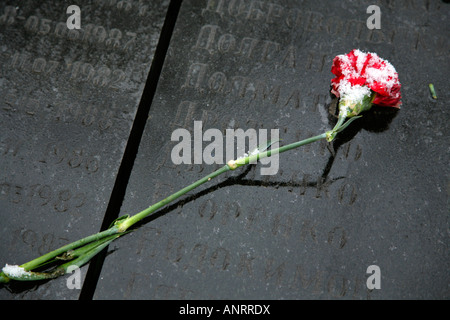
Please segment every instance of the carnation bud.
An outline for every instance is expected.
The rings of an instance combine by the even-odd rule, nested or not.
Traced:
[[[360,113],[368,110],[372,107],[372,103],[376,95],[376,93],[372,91],[361,96],[353,95],[344,95],[340,98],[339,105],[339,116],[345,116],[345,118],[348,118],[359,115]]]
[[[377,94],[366,87],[358,86],[351,86],[341,95],[339,103],[339,112],[338,121],[333,129],[325,133],[327,141],[331,142],[334,138],[336,134],[346,128],[351,122],[360,117],[359,114],[370,109],[372,107],[372,103]],[[351,118],[346,122],[345,122],[347,118]]]

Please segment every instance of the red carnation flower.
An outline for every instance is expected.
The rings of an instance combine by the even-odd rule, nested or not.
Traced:
[[[339,105],[339,113],[338,120],[335,126],[332,130],[326,132],[326,137],[328,141],[332,141],[338,132],[342,131],[364,111],[369,110],[373,104],[384,106],[399,108],[401,101],[400,84],[396,70],[389,62],[380,58],[374,53],[364,53],[356,48],[346,55],[339,55],[334,58],[331,72],[337,76],[331,80],[331,92],[335,95],[340,98]],[[347,118],[353,118],[347,121]]]
[[[401,101],[401,95],[400,91],[401,85],[398,78],[398,74],[393,66],[387,61],[382,59],[375,53],[364,53],[356,48],[346,55],[339,55],[334,58],[331,72],[337,76],[331,80],[332,88],[332,93],[339,97],[355,101],[361,100],[363,96],[367,96],[373,94],[371,102],[376,105],[394,107],[399,108]]]

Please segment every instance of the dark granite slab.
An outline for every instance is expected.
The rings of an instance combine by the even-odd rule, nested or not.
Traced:
[[[444,1],[407,0],[397,1],[204,1],[183,1],[122,206],[122,214],[133,214],[218,168],[220,164],[175,164],[170,154],[178,142],[170,140],[176,129],[187,129],[194,141],[195,121],[202,121],[202,131],[219,129],[225,140],[227,129],[278,130],[282,145],[324,132],[334,126],[334,99],[329,95],[332,57],[356,48],[377,53],[395,66],[402,82],[403,108],[398,112],[374,107],[330,144],[320,142],[280,155],[277,175],[262,175],[261,165],[238,169],[208,183],[144,221],[136,230],[111,244],[94,292],[94,299],[449,299],[449,198],[448,99],[449,5]],[[69,31],[65,28],[67,2],[4,1],[0,6],[0,216],[2,220],[0,263],[20,264],[59,246],[99,230],[111,199],[111,194],[127,143],[136,144],[139,140],[128,139],[166,13],[169,1],[97,1],[77,1],[81,9],[82,29]],[[66,277],[44,283],[1,286],[0,299],[79,299],[80,290],[68,290]],[[368,5],[378,5],[381,12],[381,29],[367,29]],[[380,268],[381,289],[370,289],[367,285],[369,266]],[[431,98],[428,83],[435,85],[438,99]],[[95,287],[95,283],[86,283],[86,268],[82,269],[83,286]],[[205,137],[200,150],[205,150],[210,143]],[[232,158],[223,151],[223,161]],[[192,162],[197,154],[193,143]]]
[[[62,245],[99,231],[101,226],[147,77],[168,6],[168,1],[98,1],[2,1],[0,8],[0,214],[1,221],[0,264],[21,264]],[[68,290],[65,277],[38,285],[34,284],[9,285],[0,289],[0,299],[77,299],[80,293],[78,289]],[[69,30],[65,22],[69,16],[66,12],[67,6],[77,4],[81,11],[81,29]],[[82,268],[83,281],[86,268]]]
[[[380,108],[368,112],[332,144],[317,143],[280,156],[278,175],[261,175],[259,167],[243,168],[210,182],[147,220],[134,232],[113,243],[103,266],[94,299],[440,299],[449,298],[448,203],[449,192],[448,107],[448,54],[449,6],[441,1],[397,1],[369,3],[365,1],[183,1],[179,16],[122,208],[123,214],[133,214],[211,172],[220,165],[172,163],[171,152],[177,142],[170,139],[175,129],[185,128],[193,135],[194,121],[202,121],[203,129],[220,129],[279,129],[280,139],[287,143],[321,133],[332,127],[330,85],[332,57],[356,48],[377,53],[396,67],[402,84],[403,108],[396,114]],[[368,4],[378,4],[381,11],[381,29],[368,30],[366,23]],[[372,265],[379,266],[382,289],[369,289],[367,268]],[[430,98],[428,83],[433,83],[438,93],[437,101]]]

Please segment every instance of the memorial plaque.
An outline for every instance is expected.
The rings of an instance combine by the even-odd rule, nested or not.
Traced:
[[[448,4],[438,1],[374,1],[381,13],[381,26],[377,30],[375,11],[368,10],[368,1],[183,1],[122,209],[122,214],[134,214],[220,167],[234,156],[223,152],[221,164],[207,164],[207,155],[217,156],[208,149],[214,138],[226,138],[227,129],[254,130],[258,133],[277,128],[282,145],[330,130],[334,124],[333,98],[330,94],[331,66],[334,57],[357,48],[367,52],[375,52],[395,65],[402,83],[403,107],[397,112],[378,107],[367,112],[332,143],[319,142],[280,155],[276,175],[262,174],[262,165],[241,168],[211,181],[146,220],[133,232],[112,243],[93,298],[102,299],[449,299],[448,204],[449,191],[448,108]],[[175,148],[182,141],[179,135],[171,139],[179,128],[192,140],[191,153],[186,155],[188,163],[177,164]],[[437,100],[430,96],[428,83],[433,83],[437,91]]]
[[[102,223],[145,84],[167,10],[168,1],[79,1],[3,1],[0,5],[0,208],[1,226],[0,264],[21,264],[68,243],[99,231]],[[66,277],[43,283],[17,283],[1,286],[0,299],[77,299],[80,293],[79,288],[69,289]],[[82,268],[83,281],[86,268]]]

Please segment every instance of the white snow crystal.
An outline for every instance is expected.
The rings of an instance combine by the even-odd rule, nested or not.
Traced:
[[[342,65],[341,71],[344,78],[339,83],[337,89],[341,97],[346,97],[354,101],[358,101],[370,94],[370,86],[376,82],[382,84],[389,91],[397,81],[396,71],[392,64],[391,64],[386,60],[379,58],[377,53],[365,53],[357,49],[353,51],[356,58],[356,71],[352,66],[350,58],[346,55],[339,55]],[[361,75],[362,70],[369,54],[373,57],[372,58],[367,65],[362,76],[367,80],[364,86],[357,85],[351,85],[348,80],[353,76],[357,76]],[[373,67],[373,62],[382,60],[384,63],[377,68]]]
[[[344,80],[342,80],[339,87],[339,93],[341,97],[345,99],[349,99],[351,101],[362,101],[362,99],[366,96],[370,95],[371,92],[369,87],[365,86],[355,85],[351,85],[348,81]]]
[[[8,276],[17,278],[26,275],[30,275],[30,272],[26,271],[24,268],[17,265],[10,265],[6,264],[5,267],[3,267],[2,271]]]

